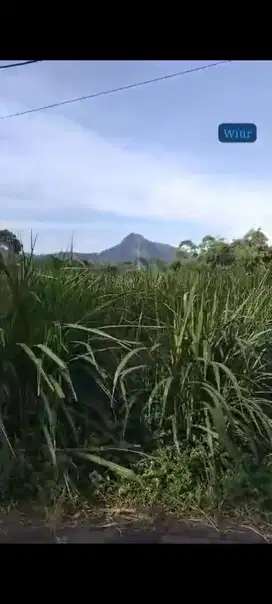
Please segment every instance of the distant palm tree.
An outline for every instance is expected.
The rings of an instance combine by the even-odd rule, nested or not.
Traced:
[[[145,258],[141,256],[140,255],[137,259],[137,267],[138,269],[145,268],[149,268],[149,263],[148,259]]]

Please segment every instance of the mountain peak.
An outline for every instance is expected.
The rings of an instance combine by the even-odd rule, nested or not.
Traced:
[[[167,244],[152,242],[141,235],[132,232],[123,239],[120,244],[105,250],[99,253],[76,253],[77,258],[91,262],[113,263],[116,264],[126,262],[131,262],[138,261],[140,257],[149,260],[157,259],[166,262],[173,262],[175,258],[176,252],[175,248]]]
[[[175,257],[175,248],[168,245],[151,242],[140,234],[132,232],[122,240],[120,244],[102,252],[99,257],[103,260],[117,263],[130,261],[132,262],[140,258],[139,257],[147,259],[160,259],[167,262],[172,262]]]
[[[125,242],[133,240],[143,241],[144,239],[145,238],[141,235],[133,232],[128,235],[121,241],[124,241],[122,242],[127,241]]]

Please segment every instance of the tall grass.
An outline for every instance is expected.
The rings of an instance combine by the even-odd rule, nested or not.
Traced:
[[[7,263],[1,261],[0,274],[0,494],[3,499],[38,497],[45,501],[59,488],[69,496],[76,492],[91,495],[108,476],[127,484],[135,483],[134,489],[143,496],[143,481],[147,489],[151,469],[167,458],[164,477],[174,465],[184,477],[184,463],[190,465],[195,452],[201,451],[202,469],[197,479],[216,485],[221,476],[246,464],[258,468],[270,456],[272,437],[271,389],[272,365],[271,331],[272,287],[270,273],[247,274],[241,269],[195,270],[191,268],[175,272],[130,271],[116,276],[84,267],[38,266],[32,258],[24,258],[19,264],[9,258]],[[152,483],[158,482],[161,470],[156,470]],[[188,496],[191,488],[187,483]]]

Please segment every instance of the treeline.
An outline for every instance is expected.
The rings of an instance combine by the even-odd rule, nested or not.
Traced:
[[[196,263],[200,263],[214,267],[218,265],[225,266],[237,264],[243,265],[246,269],[252,269],[259,265],[268,266],[272,261],[272,246],[269,245],[267,236],[264,233],[261,228],[256,229],[250,229],[241,239],[234,239],[230,242],[223,238],[216,238],[206,234],[199,245],[190,240],[185,240],[181,242],[177,250],[177,258],[172,266],[176,268],[189,261]]]
[[[272,247],[269,243],[267,237],[261,228],[251,229],[240,239],[234,239],[230,242],[223,238],[206,235],[198,245],[191,240],[182,240],[177,249],[175,261],[171,265],[159,259],[148,259],[141,257],[132,262],[124,262],[117,265],[109,263],[105,264],[93,263],[78,258],[72,252],[33,258],[36,265],[45,265],[54,269],[61,268],[65,265],[87,267],[95,271],[104,271],[110,274],[114,275],[131,270],[155,267],[160,270],[178,269],[189,263],[201,267],[201,265],[214,267],[218,265],[224,266],[237,265],[242,265],[248,270],[253,269],[258,266],[269,266],[272,261]],[[22,245],[13,233],[3,229],[0,233],[0,253],[5,255],[10,252],[20,255],[23,251]]]

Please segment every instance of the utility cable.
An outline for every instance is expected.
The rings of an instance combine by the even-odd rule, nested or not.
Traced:
[[[35,108],[11,114],[4,116],[0,116],[0,120],[7,119],[24,115],[45,110],[50,109],[69,104],[111,94],[132,89],[138,87],[144,86],[150,84],[178,77],[191,73],[209,69],[227,63],[231,63],[230,59],[218,62],[204,65],[204,66],[188,69],[184,71],[181,71],[150,79],[127,85],[122,86],[91,94],[70,99]]]
[[[0,65],[0,69],[8,69],[10,68],[22,66],[39,62],[41,62],[41,60],[29,60],[27,61],[14,63],[10,64]]]

